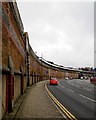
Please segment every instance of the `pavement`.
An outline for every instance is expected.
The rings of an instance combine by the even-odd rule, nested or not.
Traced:
[[[54,119],[58,118],[58,120],[60,119],[64,119],[64,117],[60,111],[52,101],[49,97],[45,90],[44,85],[44,84],[48,82],[49,81],[43,81],[36,83],[36,85],[32,86],[26,90],[26,91],[23,96],[20,97],[20,98],[14,107],[13,112],[6,115],[4,118],[9,118],[13,119],[17,118],[15,119],[20,118],[42,118],[40,119],[45,118],[54,118]]]

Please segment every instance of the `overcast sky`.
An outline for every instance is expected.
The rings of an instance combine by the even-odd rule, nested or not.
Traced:
[[[30,44],[39,57],[41,57],[41,56],[47,60],[52,61],[55,63],[62,65],[66,67],[77,67],[94,66],[94,16],[94,4],[91,2],[25,2],[18,2],[18,4],[19,10],[24,27],[24,31],[29,33],[29,40]]]

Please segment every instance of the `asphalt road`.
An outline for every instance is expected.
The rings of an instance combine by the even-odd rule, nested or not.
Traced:
[[[66,107],[68,111],[72,113],[76,118],[90,118],[88,119],[96,118],[96,97],[94,96],[96,92],[96,85],[91,84],[89,80],[82,80],[78,79],[74,79],[72,80],[59,80],[59,84],[57,85],[52,85],[48,84],[48,88],[52,94],[56,97],[59,102]]]

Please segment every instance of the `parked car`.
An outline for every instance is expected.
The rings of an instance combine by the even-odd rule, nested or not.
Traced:
[[[92,82],[96,82],[96,77],[91,77],[90,80]]]
[[[55,85],[58,85],[58,80],[55,78],[50,78],[50,84],[53,85],[51,84]]]

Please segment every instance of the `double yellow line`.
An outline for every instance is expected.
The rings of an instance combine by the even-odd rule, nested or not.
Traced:
[[[64,113],[70,120],[77,120],[65,107],[54,97],[48,89],[45,83],[45,90],[46,90],[48,94],[55,103],[57,106],[58,104],[58,106]]]

